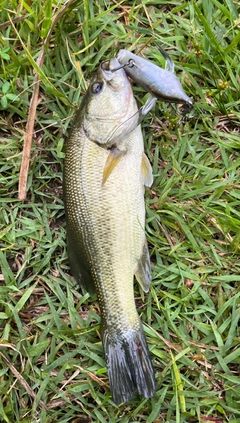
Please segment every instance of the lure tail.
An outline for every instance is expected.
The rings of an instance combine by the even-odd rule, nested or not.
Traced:
[[[119,334],[108,329],[109,328],[104,328],[103,333],[103,343],[111,392],[114,402],[118,404],[129,401],[134,395],[136,391],[141,395],[146,398],[152,397],[155,391],[155,379],[154,372],[145,336],[141,325],[139,330],[133,329],[132,328],[123,333]]]

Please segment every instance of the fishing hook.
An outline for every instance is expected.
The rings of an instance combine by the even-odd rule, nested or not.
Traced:
[[[128,63],[126,63],[122,65],[120,65],[120,66],[110,70],[111,72],[115,72],[116,71],[126,67],[130,67],[131,68],[135,66],[135,64],[133,60],[134,59],[129,59]],[[102,70],[107,70],[103,68],[104,63],[110,62],[109,61],[109,59],[106,60],[102,62],[101,62],[100,66]]]

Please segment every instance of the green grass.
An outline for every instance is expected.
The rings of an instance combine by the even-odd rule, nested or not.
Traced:
[[[239,328],[240,306],[240,217],[239,164],[240,135],[239,88],[240,60],[239,3],[232,0],[171,1],[117,2],[75,2],[65,11],[53,30],[41,73],[41,81],[28,181],[27,201],[18,201],[18,185],[24,135],[33,90],[34,72],[38,69],[36,62],[54,17],[62,7],[63,2],[35,0],[28,2],[0,2],[1,31],[0,38],[0,260],[0,421],[10,423],[48,422],[77,423],[97,422],[196,423],[240,423],[240,337]],[[194,97],[195,105],[190,118],[178,127],[180,117],[175,108],[160,102],[142,124],[146,151],[154,168],[154,185],[146,194],[147,222],[146,229],[151,253],[153,280],[149,294],[143,295],[136,284],[136,303],[143,322],[155,367],[157,383],[156,395],[150,400],[135,397],[130,403],[117,407],[111,400],[100,335],[100,314],[97,302],[74,285],[67,260],[64,211],[62,197],[62,170],[64,154],[64,144],[71,127],[71,119],[79,104],[90,77],[101,61],[113,56],[119,48],[133,49],[163,65],[160,53],[156,49],[155,41],[168,51],[176,66],[176,72],[189,96]],[[141,104],[146,100],[146,92],[134,85],[134,94]]]

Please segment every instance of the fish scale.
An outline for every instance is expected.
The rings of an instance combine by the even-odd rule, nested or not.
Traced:
[[[107,297],[111,295],[109,302],[116,302],[116,309],[120,308],[116,290],[119,286],[121,296],[122,290],[126,301],[126,289],[132,291],[133,271],[137,261],[141,254],[145,237],[144,230],[145,209],[143,197],[143,187],[140,183],[141,165],[143,148],[143,144],[140,127],[128,138],[131,146],[135,145],[138,154],[130,153],[125,156],[110,176],[106,184],[102,188],[101,179],[108,151],[97,146],[82,135],[82,141],[78,151],[74,142],[71,150],[68,145],[68,153],[73,152],[65,159],[71,161],[71,175],[66,175],[65,178],[71,190],[75,195],[71,200],[71,211],[68,210],[68,222],[75,223],[76,236],[82,239],[82,232],[86,241],[82,247],[86,252],[88,257],[94,257],[94,273],[96,286],[99,292],[107,285],[105,297],[105,302],[108,302]],[[114,284],[114,290],[111,290],[105,273],[110,273]],[[82,189],[79,189],[78,180],[82,180]],[[119,222],[123,222],[125,226],[119,227]],[[80,226],[76,228],[77,222],[81,222]],[[99,151],[96,155],[96,146]],[[78,162],[73,166],[74,160]],[[124,274],[124,281],[121,275]],[[73,136],[76,138],[78,134]]]

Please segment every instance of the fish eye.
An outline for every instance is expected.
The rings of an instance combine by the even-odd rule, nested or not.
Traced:
[[[96,82],[94,82],[91,88],[93,94],[97,94],[101,92],[103,85],[103,83],[98,81]]]

